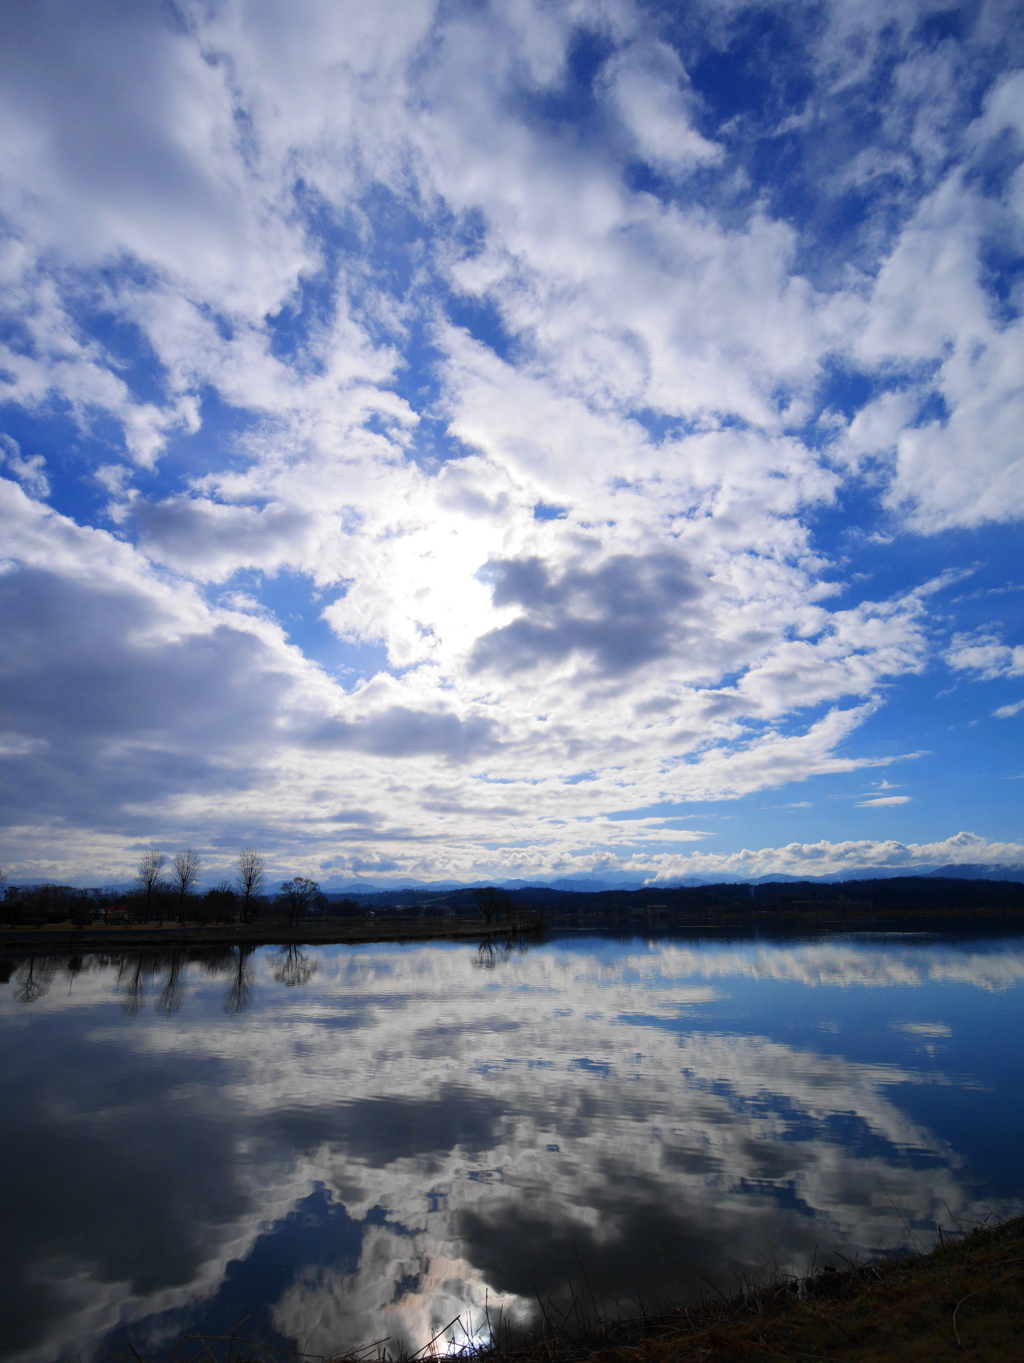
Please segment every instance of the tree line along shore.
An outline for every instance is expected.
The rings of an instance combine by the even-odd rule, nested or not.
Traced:
[[[270,893],[264,857],[248,848],[239,855],[235,876],[199,892],[200,861],[195,853],[188,849],[168,861],[159,853],[146,853],[133,886],[127,889],[85,889],[63,884],[4,885],[0,904],[0,938],[71,933],[78,942],[97,934],[137,939],[175,936],[182,939],[343,941],[393,937],[463,936],[479,930],[608,927],[640,923],[659,926],[716,924],[759,925],[818,919],[833,923],[861,923],[907,916],[940,924],[955,916],[994,924],[1024,915],[1024,882],[920,876],[824,883],[814,881],[647,887],[637,890],[572,891],[543,887],[476,886],[438,891],[422,888],[340,894],[325,893],[313,878],[295,875]]]
[[[153,850],[142,855],[133,885],[126,888],[85,888],[50,882],[14,886],[0,870],[0,928],[23,929],[61,927],[159,932],[182,930],[200,932],[213,928],[249,929],[251,935],[288,928],[327,929],[339,923],[371,922],[381,912],[408,918],[477,919],[485,925],[521,926],[535,918],[510,894],[494,886],[479,886],[445,897],[423,891],[418,896],[365,894],[354,897],[324,893],[316,880],[299,874],[281,882],[277,891],[270,891],[265,857],[251,848],[238,853],[233,875],[200,893],[201,857],[190,847],[169,858]]]

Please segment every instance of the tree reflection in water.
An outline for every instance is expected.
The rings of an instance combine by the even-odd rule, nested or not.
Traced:
[[[162,950],[103,952],[85,954],[32,956],[25,960],[0,960],[0,984],[14,980],[13,998],[22,1005],[32,1004],[46,996],[57,973],[63,973],[71,993],[79,976],[115,968],[114,989],[124,1016],[136,1018],[144,1011],[148,985],[162,974],[163,980],[153,1004],[153,1012],[168,1019],[180,1014],[185,1000],[190,966],[211,977],[228,977],[230,981],[223,1000],[223,1012],[232,1016],[245,1012],[253,1002],[255,982],[254,959],[258,948],[248,944],[226,947],[175,948]],[[287,987],[307,985],[318,969],[318,961],[296,946],[282,947],[270,973],[274,981]]]
[[[169,1017],[175,1015],[181,1008],[183,993],[181,975],[184,962],[183,953],[179,951],[172,951],[166,981],[155,1005],[156,1011],[163,1016]]]
[[[272,972],[274,980],[289,987],[306,985],[318,968],[317,960],[307,957],[300,947],[293,945],[281,949],[280,957]]]
[[[30,957],[26,966],[22,968],[19,984],[14,996],[18,1002],[25,1004],[34,1003],[47,993],[56,970],[56,963],[52,958],[44,957],[39,963],[35,957]]]
[[[478,944],[475,965],[480,968],[490,970],[509,961],[513,956],[524,956],[533,948],[543,944],[544,940],[543,934],[539,932],[525,932],[511,929],[503,933],[489,934]]]
[[[134,959],[126,954],[121,958],[118,975],[118,989],[122,996],[121,1007],[126,1016],[136,1017],[142,1009],[145,996],[145,983],[143,975],[143,953],[136,953]]]
[[[252,996],[253,978],[250,960],[254,947],[240,945],[235,951],[234,972],[231,985],[224,1000],[224,1012],[230,1015],[238,1015],[245,1011],[251,1001]]]

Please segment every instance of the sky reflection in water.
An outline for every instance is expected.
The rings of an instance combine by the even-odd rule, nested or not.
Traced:
[[[550,941],[522,953],[449,944],[138,957],[23,962],[0,991],[5,1105],[0,1166],[5,1206],[3,1304],[10,1357],[45,1360],[126,1344],[153,1352],[186,1329],[224,1330],[248,1315],[244,1332],[325,1354],[383,1336],[418,1347],[456,1316],[479,1335],[489,1314],[527,1324],[540,1297],[561,1300],[584,1273],[595,1286],[654,1300],[700,1293],[706,1279],[725,1289],[769,1259],[801,1271],[830,1250],[861,1254],[930,1239],[936,1225],[1018,1210],[1024,1186],[1016,1155],[1024,1125],[1020,1047],[1024,936],[996,941],[895,935],[786,941],[576,938]]]

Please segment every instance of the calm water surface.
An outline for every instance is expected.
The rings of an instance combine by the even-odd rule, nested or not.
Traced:
[[[680,1299],[712,1282],[725,1291],[769,1260],[801,1271],[836,1249],[849,1256],[930,1243],[937,1228],[1022,1208],[1024,939],[906,934],[777,939],[562,937],[521,951],[443,943],[206,955],[43,958],[0,969],[2,1047],[2,1307],[7,1357],[50,1360],[133,1346],[152,1355],[187,1329],[218,1334],[248,1317],[239,1333],[327,1354],[388,1335],[392,1347],[422,1345],[457,1316],[448,1336],[484,1338],[488,1317],[530,1323],[540,1298],[562,1299],[585,1274],[598,1291]]]

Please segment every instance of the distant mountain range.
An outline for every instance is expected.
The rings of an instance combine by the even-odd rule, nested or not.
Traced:
[[[823,883],[916,876],[959,879],[1024,882],[1024,865],[969,863],[929,867],[870,867],[845,870],[822,876],[778,873],[754,878],[735,876],[686,876],[658,882],[649,888],[694,887],[726,883],[757,885],[775,883],[816,882]],[[493,885],[510,890],[533,888],[580,893],[593,893],[612,890],[632,891],[647,887],[648,883],[641,877],[610,873],[602,877],[560,877],[549,879],[480,880],[469,882],[446,880],[425,882],[406,878],[381,878],[372,882],[354,879],[342,882],[328,882],[322,887],[332,899],[350,894],[368,894],[409,890],[427,893],[444,893]],[[106,890],[127,893],[132,887],[132,881],[105,885]],[[27,886],[46,882],[27,879],[16,883]]]
[[[734,876],[688,876],[657,882],[658,886],[667,888],[730,883],[762,884],[807,882],[832,883],[856,880],[885,879],[909,876],[961,879],[979,879],[1024,882],[1024,865],[987,865],[980,862],[929,867],[870,867],[845,870],[822,876],[778,873],[754,878]],[[409,889],[442,893],[457,889],[477,888],[492,884],[508,890],[531,888],[559,890],[578,893],[593,893],[611,890],[639,890],[648,884],[640,877],[612,873],[603,877],[562,877],[547,879],[480,880],[472,882],[443,881],[419,882],[408,879],[381,879],[372,883],[355,880],[325,887],[330,894],[369,893]]]
[[[977,864],[950,864],[929,869],[908,867],[899,868],[875,867],[848,870],[818,877],[809,875],[797,876],[782,874],[761,877],[749,882],[754,884],[817,881],[821,883],[838,883],[843,881],[885,879],[912,876],[919,876],[932,878],[975,879],[1024,882],[1024,865],[989,865]],[[690,882],[676,881],[681,884]]]

